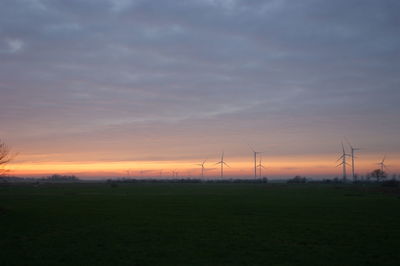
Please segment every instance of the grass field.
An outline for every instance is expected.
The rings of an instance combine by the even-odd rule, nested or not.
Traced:
[[[30,185],[0,186],[0,265],[200,265],[400,265],[400,199],[398,195],[348,186],[320,185],[232,184],[121,184],[116,187],[100,184],[44,184],[37,187]]]

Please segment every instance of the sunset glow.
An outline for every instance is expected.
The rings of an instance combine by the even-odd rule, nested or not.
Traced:
[[[196,166],[198,162],[183,160],[179,161],[122,161],[116,162],[111,161],[107,162],[56,162],[11,164],[10,169],[13,174],[21,176],[39,176],[50,175],[55,173],[71,175],[77,175],[88,178],[107,178],[111,177],[126,178],[133,177],[172,178],[176,177],[193,178],[199,178],[201,173],[200,167]],[[262,170],[262,177],[286,178],[296,175],[305,175],[316,178],[339,176],[341,175],[341,168],[335,167],[331,156],[314,157],[298,156],[300,157],[288,158],[280,157],[264,161],[263,165],[267,168]],[[224,167],[224,172],[226,177],[236,178],[240,177],[245,178],[251,178],[254,174],[254,166],[250,156],[249,158],[236,158],[229,161],[229,167]],[[356,172],[360,175],[364,175],[372,169],[377,168],[376,161],[372,158],[366,158],[358,163]],[[205,177],[214,178],[218,178],[220,174],[220,168],[215,164],[218,158],[205,164]],[[400,169],[390,169],[395,173]],[[177,177],[173,174],[177,172]]]
[[[350,153],[349,142],[359,149],[356,154],[356,173],[364,175],[378,167],[378,163],[386,156],[387,172],[394,175],[400,172],[400,79],[400,44],[398,16],[394,2],[368,1],[360,5],[343,1],[327,4],[323,1],[197,1],[123,1],[111,0],[89,1],[16,1],[0,3],[0,122],[0,139],[8,145],[16,156],[7,167],[14,176],[42,176],[59,173],[74,174],[83,178],[172,177],[172,171],[180,177],[199,177],[200,169],[195,165],[207,159],[206,177],[219,177],[218,161],[223,150],[229,167],[225,169],[226,177],[254,178],[253,154],[249,146],[263,153],[264,175],[271,178],[282,178],[298,175],[322,178],[342,176],[342,169],[335,166],[342,151],[341,142]]]

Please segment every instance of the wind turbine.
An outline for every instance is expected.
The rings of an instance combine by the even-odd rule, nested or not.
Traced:
[[[171,173],[172,178],[175,178],[177,174],[176,169],[174,170],[172,170]]]
[[[220,161],[214,164],[220,164],[220,177],[223,178],[223,166],[226,165],[227,167],[231,167],[224,161],[224,152],[223,150],[221,157],[221,161]]]
[[[254,150],[250,145],[248,145],[251,150],[253,151],[254,157],[254,177],[256,180],[257,176],[257,154],[261,154],[264,152],[259,152]]]
[[[342,165],[343,169],[343,179],[345,182],[347,177],[346,170],[346,165],[348,165],[348,163],[346,161],[346,156],[351,156],[345,152],[345,148],[344,147],[343,142],[341,143],[342,147],[342,156],[339,157],[337,161],[342,160],[342,162],[335,167],[337,167]]]
[[[387,169],[387,165],[384,164],[385,158],[386,160],[386,155],[385,155],[382,160],[382,161],[376,164],[380,165],[380,168],[383,173],[386,167]]]
[[[131,169],[130,169],[126,170],[126,171],[128,178],[131,178]]]
[[[204,169],[205,169],[204,165],[206,161],[205,159],[201,164],[194,164],[200,166],[201,166],[201,176],[203,179],[204,175]]]
[[[266,169],[267,168],[263,166],[262,161],[262,156],[260,156],[259,163],[257,166],[259,169],[259,177],[261,180],[262,174],[261,175],[262,172],[262,168]]]
[[[352,176],[354,181],[356,181],[355,178],[356,180],[355,171],[355,162],[354,157],[355,159],[354,152],[355,151],[360,150],[360,148],[354,148],[351,144],[347,139],[348,138],[344,138],[346,139],[346,141],[350,147],[351,151],[351,156],[352,162],[351,167],[352,165]]]

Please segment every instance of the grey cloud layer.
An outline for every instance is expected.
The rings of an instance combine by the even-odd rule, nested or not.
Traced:
[[[295,131],[299,140],[308,139],[310,134],[315,134],[313,138],[324,140],[328,137],[364,134],[365,142],[374,141],[377,131],[388,138],[387,149],[394,150],[400,147],[389,144],[400,127],[399,111],[400,89],[400,54],[399,19],[400,1],[277,1],[199,1],[145,1],[107,0],[85,1],[5,0],[0,3],[0,120],[8,126],[0,130],[3,135],[28,140],[32,138],[49,140],[55,135],[68,140],[71,136],[83,142],[89,138],[87,131],[101,139],[102,132],[112,129],[110,134],[117,138],[144,127],[137,139],[151,131],[168,134],[165,138],[188,134],[217,136],[225,130],[215,126],[216,120],[238,134],[228,140],[268,137],[278,138],[277,143],[284,143],[275,132],[291,135]]]

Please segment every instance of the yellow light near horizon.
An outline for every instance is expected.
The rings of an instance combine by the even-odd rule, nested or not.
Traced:
[[[55,174],[75,174],[81,176],[109,176],[126,177],[128,173],[133,176],[159,176],[161,170],[164,176],[168,176],[171,171],[175,171],[180,172],[180,176],[190,175],[195,176],[200,176],[200,167],[195,165],[197,162],[189,161],[129,161],[107,162],[70,162],[18,163],[10,164],[8,168],[10,169],[12,175],[32,176]],[[341,175],[341,168],[336,168],[334,159],[331,155],[314,157],[308,156],[287,157],[265,158],[263,163],[266,168],[261,171],[267,176],[292,175]],[[226,167],[224,169],[225,176],[254,176],[254,163],[249,157],[245,158],[233,158],[228,161],[230,168]],[[362,161],[357,161],[357,173],[364,174],[377,167],[373,158],[367,158]],[[206,176],[219,176],[220,167],[213,162],[209,161],[206,165]],[[399,169],[391,168],[395,172]],[[347,171],[350,175],[350,166]]]

